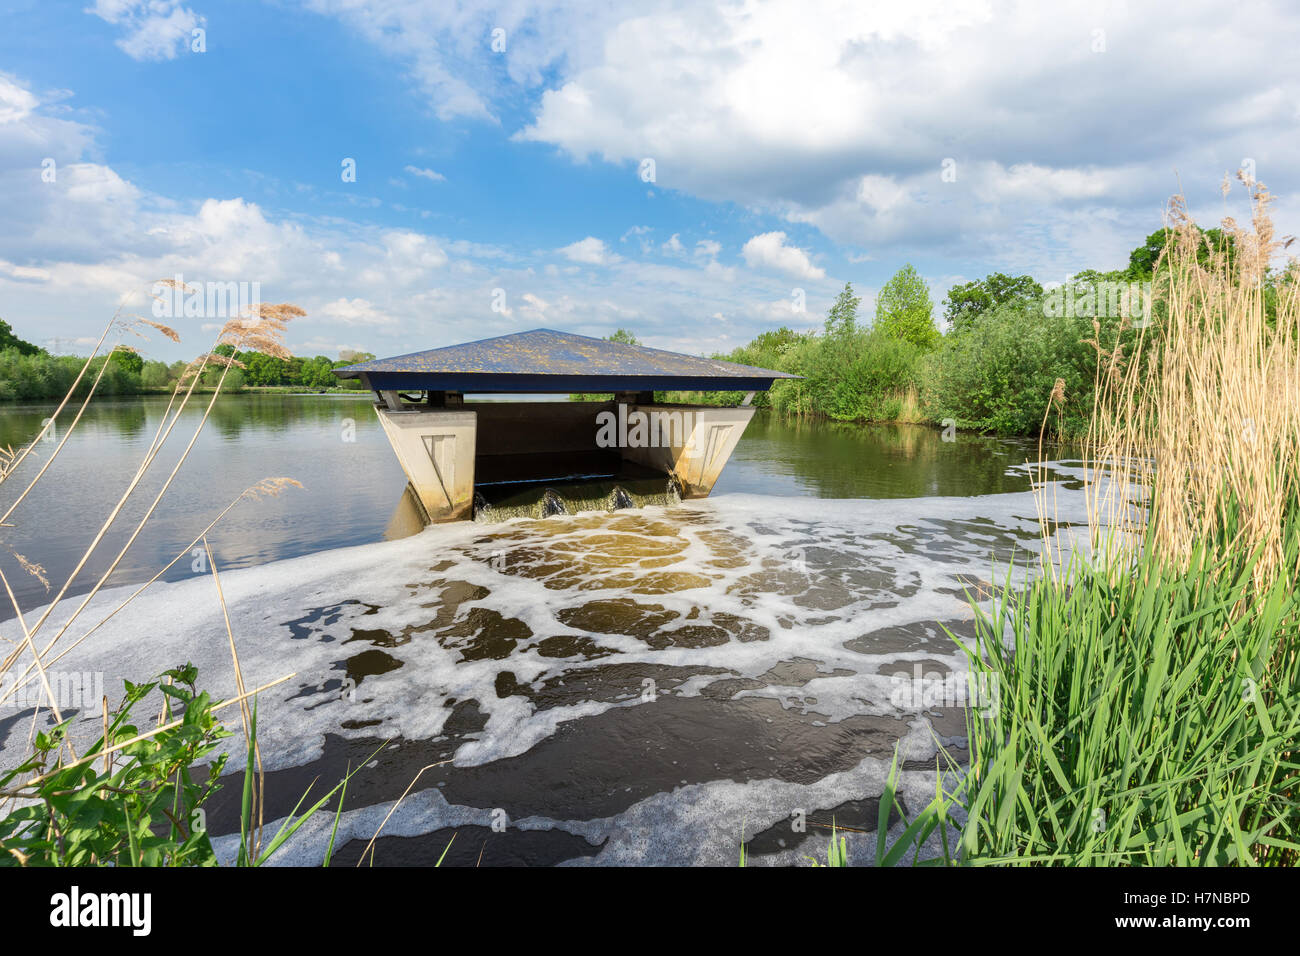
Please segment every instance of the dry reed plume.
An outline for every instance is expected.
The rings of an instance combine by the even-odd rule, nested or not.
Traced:
[[[236,361],[214,350],[223,344],[238,350],[256,350],[283,359],[291,356],[282,341],[287,322],[306,313],[291,304],[259,304],[226,323],[210,350],[191,362],[175,387],[139,466],[92,536],[78,562],[49,603],[30,620],[0,567],[0,587],[8,598],[22,636],[0,660],[0,705],[35,679],[41,685],[50,713],[61,723],[64,717],[47,675],[48,669],[99,629],[201,543],[207,549],[207,535],[239,501],[273,496],[300,483],[290,478],[268,478],[247,489],[213,519],[169,563],[99,619],[82,622],[83,612],[112,576],[129,549],[144,530],[194,446]],[[120,549],[65,620],[52,628],[51,618],[138,488],[179,422],[200,381],[209,369],[219,369],[210,397],[179,458]],[[19,450],[0,449],[0,487],[11,480],[59,420],[98,356],[131,349],[118,341],[104,348],[111,338],[131,334],[144,337],[144,329],[153,329],[175,342],[180,340],[175,330],[140,315],[123,315],[124,302],[105,328],[66,396],[36,436]],[[0,505],[0,529],[9,524],[31,492],[48,474],[92,400],[108,363],[103,361],[90,382],[85,395],[62,431],[62,436],[25,487],[7,505]],[[290,678],[292,674],[251,690],[245,685],[214,560],[212,566],[217,599],[222,609],[236,681],[235,694],[213,710],[238,704],[248,732],[249,700],[259,692]],[[117,741],[102,752],[108,768],[116,751],[180,724],[161,713],[157,726],[129,740]],[[1,795],[0,816],[14,800],[28,797],[40,777]],[[11,551],[23,570],[45,581],[43,567]],[[80,762],[70,740],[63,741],[68,756],[59,758],[64,768]],[[156,285],[190,291],[173,280],[160,280]],[[256,803],[260,816],[262,781],[258,779]],[[33,713],[33,729],[40,713]],[[74,628],[80,633],[70,640]]]
[[[1095,470],[1088,486],[1089,520],[1095,547],[1121,553],[1146,540],[1167,560],[1184,569],[1197,543],[1222,540],[1225,549],[1259,554],[1254,583],[1260,588],[1298,569],[1284,567],[1284,520],[1300,486],[1300,266],[1292,258],[1282,273],[1270,275],[1270,265],[1291,240],[1275,239],[1267,188],[1239,174],[1250,198],[1251,229],[1225,217],[1221,229],[1227,241],[1213,242],[1189,217],[1183,197],[1175,197],[1168,208],[1169,241],[1155,268],[1152,327],[1133,330],[1122,346],[1124,328],[1109,350],[1096,343],[1099,363],[1087,461]],[[1151,493],[1144,503],[1132,499],[1133,485]]]

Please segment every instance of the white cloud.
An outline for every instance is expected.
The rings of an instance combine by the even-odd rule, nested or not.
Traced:
[[[590,236],[557,250],[571,261],[584,264],[601,266],[608,265],[620,261],[620,257],[611,253],[606,247],[604,241]]]
[[[426,0],[299,0],[310,11],[340,19],[352,31],[376,45],[386,55],[405,66],[413,82],[442,120],[460,117],[498,122],[498,103],[519,90],[536,88],[558,63],[581,69],[599,52],[587,46],[587,39],[600,36],[623,15],[611,5],[571,2],[564,0],[486,5],[475,3],[431,3]]]
[[[13,80],[0,73],[0,124],[12,123],[26,118],[38,104],[37,98],[29,91],[16,84]]]
[[[786,232],[775,231],[754,236],[742,247],[742,255],[749,268],[773,270],[793,278],[817,280],[825,278],[825,269],[814,266],[806,252],[795,246],[786,245]]]
[[[1300,39],[1300,14],[1282,3],[1250,2],[1249,14],[1227,20],[1214,0],[1185,0],[1174,20],[1158,5],[1076,0],[1036,5],[1010,0],[918,0],[904,7],[839,0],[683,4],[674,0],[646,0],[633,6],[544,0],[504,5],[428,4],[422,0],[302,0],[311,9],[337,18],[405,65],[439,116],[499,120],[501,100],[536,102],[535,116],[515,137],[556,147],[581,161],[593,156],[629,166],[654,157],[658,189],[676,190],[814,225],[835,243],[983,257],[1015,257],[1021,270],[1068,258],[1098,262],[1126,253],[1135,235],[1150,231],[1162,203],[1181,181],[1191,192],[1252,156],[1276,194],[1300,193],[1300,145],[1294,137],[1300,73],[1274,70],[1261,80],[1260,63],[1287,62]],[[956,179],[940,179],[946,160],[955,163]],[[495,28],[504,30],[504,50],[491,47]],[[1104,30],[1104,50],[1094,53],[1095,30]]]
[[[612,254],[603,241],[590,236],[565,248],[559,269],[552,253],[333,219],[289,218],[239,196],[180,201],[151,192],[110,166],[84,158],[100,153],[90,127],[44,115],[40,98],[15,81],[25,115],[0,126],[0,304],[19,335],[37,343],[56,337],[63,343],[96,334],[126,293],[135,292],[131,307],[143,312],[150,304],[144,293],[155,280],[180,274],[186,282],[258,281],[263,301],[297,303],[309,313],[290,326],[290,347],[308,354],[332,354],[341,343],[380,354],[398,354],[543,324],[602,336],[623,325],[658,346],[696,352],[725,350],[747,341],[764,323],[763,303],[789,293],[779,277],[728,267],[698,253],[714,247],[697,244],[694,257],[629,259]],[[157,339],[141,344],[148,357],[187,358],[208,345],[221,323],[200,316],[172,321],[184,340],[179,346]],[[40,182],[40,159],[49,149],[66,158],[52,183]],[[825,309],[828,295],[809,289],[809,309]],[[715,314],[727,317],[726,331],[719,331]],[[631,233],[643,242],[649,228]],[[500,310],[497,289],[506,293]]]
[[[95,6],[87,10],[109,23],[122,27],[125,34],[117,42],[118,47],[134,59],[142,61],[172,59],[188,48],[195,29],[204,26],[206,20],[177,0],[96,0]]]
[[[406,172],[414,176],[427,179],[433,182],[443,182],[447,180],[445,176],[429,168],[422,168],[407,164],[404,168]]]
[[[333,319],[350,326],[364,326],[391,325],[396,321],[393,317],[378,309],[369,301],[362,297],[349,298],[340,298],[326,304],[318,310],[320,315],[329,319]]]
[[[1271,72],[1261,87],[1260,62],[1286,62],[1300,39],[1300,16],[1283,4],[1251,3],[1249,16],[1224,22],[1221,5],[1205,0],[1182,3],[1175,24],[1159,6],[1073,2],[1036,5],[1004,0],[919,0],[904,7],[839,0],[806,0],[800,3],[643,5],[597,38],[581,35],[593,63],[571,69],[541,97],[534,120],[517,137],[553,145],[574,157],[634,165],[647,156],[656,160],[657,187],[745,206],[814,225],[838,244],[917,247],[950,254],[997,256],[1031,244],[1036,260],[1044,233],[1073,256],[1119,254],[1152,227],[1162,201],[1179,187],[1212,186],[1246,157],[1268,156],[1266,181],[1278,192],[1300,192],[1300,145],[1294,136],[1300,74]],[[1113,227],[1080,234],[1058,228],[1086,206]],[[1096,29],[1105,30],[1104,52],[1092,52]]]

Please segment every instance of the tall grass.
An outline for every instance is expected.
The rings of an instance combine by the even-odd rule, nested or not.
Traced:
[[[974,864],[1139,865],[1293,865],[1300,860],[1300,447],[1300,312],[1295,261],[1278,284],[1274,318],[1267,316],[1262,278],[1284,244],[1274,238],[1267,190],[1248,180],[1252,229],[1224,220],[1231,243],[1207,250],[1180,197],[1169,208],[1174,238],[1157,265],[1152,325],[1118,329],[1107,343],[1096,326],[1097,382],[1086,452],[1091,557],[1061,548],[1051,503],[1041,497],[1045,547],[1041,567],[1024,588],[1004,587],[990,616],[977,610],[975,642],[967,650],[973,687],[995,691],[968,711],[969,770],[920,814],[901,843],[935,831],[957,834],[939,861]],[[1060,382],[1047,406],[1059,414]]]
[[[1140,541],[1176,566],[1188,567],[1200,543],[1216,539],[1222,549],[1258,553],[1254,582],[1263,591],[1278,577],[1295,580],[1297,558],[1285,556],[1285,540],[1300,484],[1300,268],[1293,259],[1277,284],[1274,317],[1267,316],[1264,279],[1276,255],[1291,241],[1278,241],[1268,212],[1271,198],[1263,185],[1244,180],[1251,199],[1251,231],[1227,217],[1222,230],[1232,241],[1215,246],[1191,222],[1181,196],[1172,201],[1169,219],[1174,236],[1157,265],[1158,324],[1127,353],[1117,347],[1102,353],[1089,443],[1097,470],[1121,480],[1090,483],[1090,522],[1095,535],[1109,528],[1111,539],[1132,547]],[[1149,489],[1155,509],[1135,508],[1125,499],[1123,480]]]
[[[967,817],[959,848],[966,861],[1088,865],[1251,864],[1294,862],[1300,841],[1295,743],[1300,732],[1300,665],[1296,658],[1300,602],[1288,583],[1278,579],[1261,592],[1254,582],[1260,555],[1224,550],[1208,539],[1193,547],[1184,565],[1175,567],[1147,548],[1126,574],[1111,574],[1076,556],[1060,581],[1041,576],[1024,592],[1009,591],[992,617],[980,619],[969,665],[984,686],[997,686],[996,699],[970,719],[970,770],[959,800]],[[1283,554],[1292,561],[1300,551],[1300,523],[1292,520],[1285,531]]]

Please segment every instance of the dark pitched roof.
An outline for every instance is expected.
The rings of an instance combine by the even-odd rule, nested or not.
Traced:
[[[481,391],[592,392],[667,390],[767,390],[774,379],[799,377],[782,372],[546,329],[535,330],[351,365],[334,371],[341,379],[362,377],[375,389],[421,389],[469,392]]]

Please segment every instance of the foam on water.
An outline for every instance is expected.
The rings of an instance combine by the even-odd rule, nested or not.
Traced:
[[[964,731],[962,708],[900,705],[891,697],[897,674],[961,672],[964,656],[940,625],[963,634],[972,614],[966,591],[982,597],[1039,546],[1035,503],[1030,493],[878,501],[726,496],[669,508],[437,526],[406,539],[332,551],[221,574],[247,685],[295,674],[259,699],[259,732],[266,769],[292,784],[295,772],[342,772],[338,754],[368,753],[390,737],[399,744],[354,780],[377,775],[343,814],[339,841],[369,839],[419,767],[447,758],[451,764],[425,776],[384,827],[388,838],[414,838],[450,827],[490,827],[493,808],[511,808],[511,831],[548,830],[582,839],[583,853],[553,848],[554,862],[735,862],[742,826],[749,836],[778,825],[796,808],[827,810],[878,796],[895,745],[918,766],[904,774],[905,789],[922,805],[933,790],[935,739],[961,747]],[[123,678],[139,681],[186,660],[198,665],[202,687],[227,697],[234,687],[225,628],[210,574],[152,588],[57,665],[62,670],[103,671],[111,701]],[[332,818],[304,827],[281,858],[282,862],[317,862]],[[23,753],[30,720],[0,711],[0,763],[9,766]],[[1083,522],[1083,499],[1074,481],[1064,481],[1055,494],[1058,521]],[[792,862],[813,848],[779,840],[765,861]],[[83,620],[96,621],[128,593],[122,589],[99,595]],[[85,720],[79,734],[93,737],[98,721]],[[0,633],[15,639],[12,621]]]

